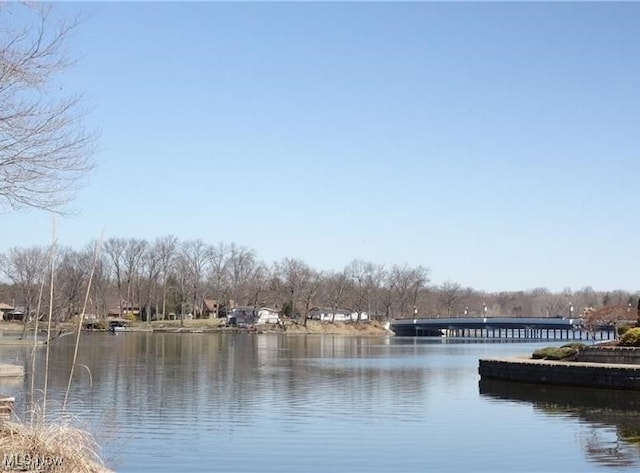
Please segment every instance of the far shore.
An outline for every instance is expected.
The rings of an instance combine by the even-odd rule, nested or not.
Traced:
[[[324,322],[308,319],[304,325],[301,321],[287,320],[282,321],[278,324],[263,324],[245,327],[226,326],[226,319],[188,319],[183,321],[177,320],[161,320],[149,322],[132,321],[127,327],[126,331],[133,332],[188,333],[233,333],[238,332],[261,333],[294,334],[298,335],[317,334],[357,336],[386,336],[393,335],[393,332],[387,329],[382,322],[369,320],[365,320],[357,322]],[[1,321],[0,326],[0,332],[11,337],[19,336],[23,331],[23,324],[19,322],[11,322]],[[77,322],[56,323],[54,333],[77,331]],[[30,323],[27,327],[27,332],[32,334],[35,326]],[[41,323],[38,329],[43,331],[47,326]]]

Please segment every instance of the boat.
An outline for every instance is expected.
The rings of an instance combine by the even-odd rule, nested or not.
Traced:
[[[109,320],[109,331],[112,333],[129,331],[129,320],[122,318],[115,318]]]

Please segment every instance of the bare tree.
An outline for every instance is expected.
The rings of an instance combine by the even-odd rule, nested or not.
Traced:
[[[360,319],[362,314],[366,310],[370,316],[374,292],[379,290],[385,276],[384,268],[373,263],[361,260],[354,260],[345,267],[344,272],[351,281],[351,298],[352,308],[357,312],[357,323]]]
[[[355,310],[358,315],[358,321],[362,312],[367,303],[367,277],[370,272],[372,264],[362,260],[353,260],[346,266],[344,271],[345,273],[352,283],[350,294],[350,300],[353,310]]]
[[[302,302],[304,303],[304,307],[302,316],[303,320],[303,325],[306,327],[309,310],[314,299],[318,294],[321,284],[322,274],[314,269],[307,267],[301,272],[301,280],[300,291]]]
[[[146,240],[131,238],[126,241],[123,254],[124,266],[124,273],[127,284],[127,304],[132,310],[134,305],[140,306],[140,298],[139,277],[142,264],[142,260],[148,245]]]
[[[438,298],[441,306],[445,308],[447,317],[451,317],[452,313],[456,312],[457,303],[463,292],[462,287],[457,283],[448,281],[439,286]]]
[[[90,301],[92,311],[95,311],[95,315],[105,319],[108,312],[108,305],[107,294],[113,283],[109,277],[109,270],[107,257],[100,251],[96,256],[93,279],[91,288],[92,294]],[[89,246],[95,250],[96,245],[95,242],[91,242]]]
[[[164,320],[166,312],[167,284],[171,266],[175,258],[178,239],[172,235],[167,235],[156,240],[153,246],[153,250],[158,258],[159,269],[162,282],[162,312],[161,319]]]
[[[383,304],[384,298],[382,294],[384,284],[387,279],[387,271],[383,265],[371,264],[368,272],[366,276],[367,300],[367,312],[370,318],[375,318],[380,316],[379,309],[380,305]]]
[[[232,244],[229,248],[229,253],[227,262],[225,265],[228,275],[228,280],[230,284],[231,298],[237,302],[241,300],[248,303],[248,298],[246,292],[247,286],[256,268],[257,263],[254,250],[249,249]]]
[[[203,297],[202,292],[203,281],[209,259],[209,254],[207,245],[202,240],[198,239],[184,242],[181,246],[180,253],[185,266],[186,272],[185,276],[189,286],[191,299],[191,309],[194,317],[198,317],[202,308],[202,301]]]
[[[335,315],[338,309],[345,303],[351,281],[344,270],[341,272],[333,272],[326,276],[324,282],[323,295],[330,305],[332,316],[331,322],[333,323],[335,319]]]
[[[576,302],[577,306],[586,308],[591,307],[596,307],[598,304],[598,295],[591,286],[585,286],[574,294],[574,302]]]
[[[219,302],[219,307],[224,307],[225,311],[230,301],[230,284],[228,280],[228,272],[227,267],[229,260],[230,250],[228,246],[223,243],[219,243],[210,247],[208,252],[209,258],[207,281],[208,290]]]
[[[115,276],[118,295],[119,307],[119,314],[121,318],[123,315],[123,290],[122,285],[125,269],[125,259],[124,259],[127,242],[124,238],[111,238],[104,242],[104,251],[108,257],[111,264],[111,268]]]
[[[141,295],[142,308],[141,306],[141,313],[144,307],[145,320],[150,323],[151,321],[151,309],[152,293],[158,282],[162,268],[162,263],[161,259],[163,255],[160,252],[156,251],[157,247],[155,245],[151,246],[147,245],[142,258],[141,263],[142,268],[143,292]],[[155,308],[157,314],[157,303]]]
[[[276,263],[274,272],[281,283],[281,287],[285,288],[290,303],[291,311],[291,316],[295,318],[297,314],[297,305],[298,299],[305,288],[310,276],[311,269],[306,263],[299,259],[285,258],[280,263]],[[306,323],[306,316],[303,322]]]
[[[174,260],[172,267],[172,271],[169,276],[169,284],[173,293],[173,305],[180,314],[180,322],[181,326],[184,324],[185,310],[189,295],[189,275],[190,269],[188,260],[183,251],[179,251]]]
[[[23,337],[26,330],[26,324],[29,320],[32,314],[32,309],[36,307],[36,299],[39,293],[39,286],[46,277],[48,258],[49,252],[40,247],[20,248],[15,247],[10,249],[7,253],[0,258],[0,263],[2,270],[6,275],[19,289],[24,306],[24,311],[23,320],[24,324],[23,331]]]
[[[418,304],[418,299],[421,290],[428,281],[428,270],[421,266],[413,268],[406,265],[402,266],[395,265],[390,270],[388,283],[393,290],[398,305],[400,318],[406,317],[407,307],[411,303],[415,309]]]
[[[56,265],[56,274],[55,279],[58,283],[56,286],[56,293],[59,299],[58,304],[57,319],[66,320],[76,315],[81,307],[84,293],[85,285],[89,276],[93,262],[94,256],[89,247],[86,251],[78,252],[69,247],[65,247],[58,250],[58,262]]]
[[[83,179],[92,167],[91,158],[95,148],[96,134],[86,131],[82,124],[83,113],[80,109],[81,97],[62,95],[63,86],[56,81],[56,76],[72,65],[72,61],[65,55],[65,43],[78,22],[56,22],[48,4],[39,9],[27,5],[4,3],[0,9],[0,195],[4,204],[14,209],[30,207],[61,212],[63,206],[72,200]],[[27,19],[22,26],[16,25],[14,10],[20,8]]]
[[[250,293],[253,306],[257,308],[266,289],[267,288],[270,276],[268,269],[264,263],[258,263],[254,265],[246,283],[247,289]]]

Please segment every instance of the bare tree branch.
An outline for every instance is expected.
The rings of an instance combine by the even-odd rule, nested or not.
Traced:
[[[55,21],[49,7],[38,9],[17,4],[4,4],[0,10],[0,198],[2,206],[14,209],[35,208],[64,213],[64,206],[72,200],[92,166],[91,157],[95,151],[97,133],[86,130],[82,122],[85,114],[81,108],[81,95],[64,95],[54,79],[73,64],[64,49],[69,36],[78,25],[77,20],[70,23]],[[15,25],[17,15],[27,23],[20,27]]]

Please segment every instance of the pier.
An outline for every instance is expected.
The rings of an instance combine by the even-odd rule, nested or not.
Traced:
[[[390,321],[390,329],[398,336],[439,336],[485,338],[545,339],[564,340],[587,340],[592,339],[607,340],[615,338],[615,326],[611,325],[599,326],[595,332],[587,331],[581,319],[550,318],[542,317],[525,317],[521,318],[509,317],[462,317],[460,318],[442,318],[402,319]]]

